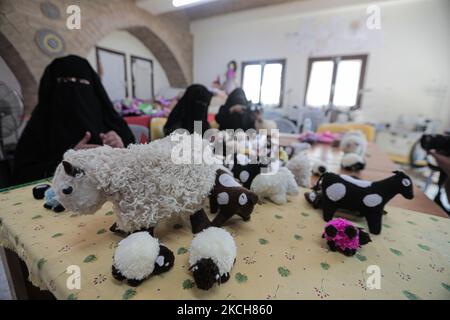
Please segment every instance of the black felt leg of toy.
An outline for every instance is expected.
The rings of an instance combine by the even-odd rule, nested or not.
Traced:
[[[228,273],[224,273],[226,274],[222,275],[220,280],[221,284],[226,283],[230,278],[230,274]]]
[[[145,281],[143,280],[138,280],[128,279],[127,281],[128,285],[132,287],[136,287],[143,283]]]
[[[323,217],[326,222],[328,222],[333,219],[334,213],[335,215],[336,208],[332,207],[326,208],[325,206],[323,209]]]
[[[201,209],[194,214],[190,216],[191,225],[193,234],[196,234],[211,226],[211,223],[203,209]]]
[[[125,280],[125,277],[116,269],[114,265],[112,267],[112,274],[115,279],[119,281],[121,281]]]
[[[210,203],[210,212],[213,214],[217,213],[218,209],[219,209],[217,201],[218,200],[211,196],[210,197],[209,201]]]
[[[53,209],[54,212],[59,213],[65,211],[65,208],[60,204],[55,207]]]
[[[216,217],[212,222],[212,226],[217,227],[222,227],[229,219],[232,215],[232,213],[230,213],[228,209],[222,207],[219,213]]]
[[[328,241],[327,243],[330,250],[330,251],[335,252],[337,251],[337,249],[336,245],[334,241]]]
[[[381,233],[382,225],[382,212],[370,212],[366,214],[366,219],[368,224],[369,232],[373,234],[377,235]]]
[[[127,237],[129,234],[119,229],[118,230],[117,223],[115,223],[110,227],[110,231],[122,237]]]

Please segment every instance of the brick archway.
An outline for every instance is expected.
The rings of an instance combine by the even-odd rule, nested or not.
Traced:
[[[170,85],[177,87],[184,87],[192,81],[192,75],[193,47],[188,18],[182,13],[173,13],[157,16],[137,7],[134,0],[77,0],[82,15],[81,30],[69,30],[66,26],[66,20],[64,14],[68,5],[72,4],[71,0],[52,1],[61,10],[61,19],[51,20],[42,17],[39,6],[41,1],[15,0],[0,4],[0,24],[2,28],[0,35],[0,53],[20,83],[24,97],[25,111],[29,115],[36,104],[36,100],[39,81],[45,68],[54,59],[41,52],[35,42],[36,32],[43,28],[57,31],[65,41],[65,50],[64,55],[73,54],[86,57],[91,49],[102,39],[113,31],[121,30],[128,31],[142,42],[157,58],[167,75]]]
[[[156,34],[149,29],[142,26],[136,27],[131,27],[123,29],[128,32],[140,40],[154,55],[161,65],[165,72],[168,78],[170,84],[174,87],[182,87],[187,86],[188,82],[185,76],[182,71],[181,67],[177,60],[168,47]]]

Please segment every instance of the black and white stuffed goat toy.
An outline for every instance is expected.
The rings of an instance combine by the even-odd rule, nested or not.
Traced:
[[[382,227],[382,218],[385,206],[395,195],[400,194],[407,199],[414,199],[412,180],[404,173],[399,171],[395,171],[393,176],[383,180],[374,182],[359,180],[347,175],[339,175],[332,173],[325,173],[319,180],[313,191],[305,194],[306,200],[313,205],[315,203],[323,209],[323,219],[328,222],[333,219],[335,212],[339,209],[355,211],[366,217],[370,233],[375,234],[380,234]]]
[[[237,250],[235,242],[232,236],[224,229],[213,227],[209,227],[195,236],[191,243],[189,251],[190,253],[189,260],[190,270],[192,270],[195,282],[198,288],[202,290],[210,290],[216,283],[220,284],[228,281],[230,277],[230,273],[235,263]]]
[[[112,273],[114,278],[119,281],[127,280],[128,285],[135,287],[140,285],[144,281],[151,276],[162,274],[170,270],[174,265],[174,253],[166,247],[160,244],[158,240],[151,236],[149,232],[137,232],[130,235],[126,238],[120,241],[113,257]]]

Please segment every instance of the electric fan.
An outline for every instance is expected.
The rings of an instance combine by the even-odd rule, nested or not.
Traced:
[[[9,87],[4,83],[0,81],[0,158],[6,158],[7,152],[6,154],[5,145],[11,143],[11,139],[14,138],[16,143],[18,142],[19,134],[18,132],[23,119],[23,113],[24,109],[21,97],[20,97],[19,93]]]

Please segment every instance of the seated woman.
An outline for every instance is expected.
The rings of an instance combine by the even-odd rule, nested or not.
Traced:
[[[178,129],[186,129],[190,134],[194,133],[194,122],[201,122],[202,128],[202,134],[210,128],[207,118],[208,118],[208,110],[212,97],[212,93],[207,88],[202,85],[195,84],[188,87],[182,98],[180,100],[176,105],[170,114],[167,122],[163,129],[166,136]]]
[[[55,59],[46,69],[40,83],[39,92],[39,101],[19,141],[15,155],[13,182],[17,184],[24,183],[46,178],[52,176],[64,153],[70,148],[79,149],[92,148],[102,145],[108,145],[115,148],[122,148],[134,142],[134,136],[124,120],[116,112],[97,74],[86,60],[77,56],[71,55],[63,58]]]
[[[234,129],[233,130],[241,129],[245,131],[249,129],[255,129],[255,122],[259,116],[256,112],[252,112],[249,108],[249,102],[246,97],[245,93],[242,88],[237,88],[229,95],[226,101],[225,105],[221,106],[218,113],[215,118],[220,127],[220,130]]]

